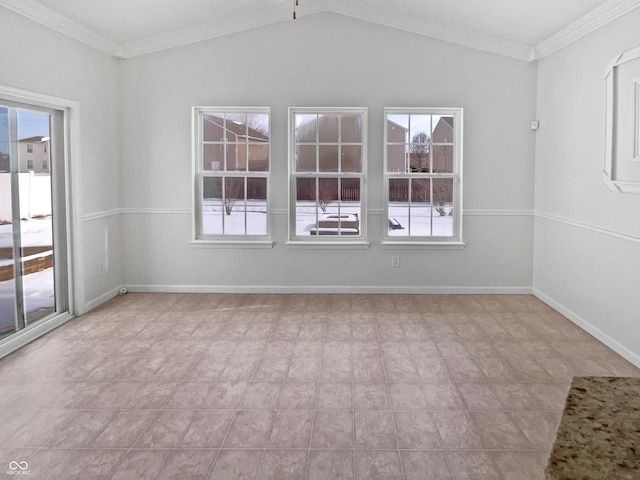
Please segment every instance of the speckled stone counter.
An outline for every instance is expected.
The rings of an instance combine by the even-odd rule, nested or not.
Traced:
[[[545,480],[640,480],[640,378],[602,377],[574,377],[545,472]]]

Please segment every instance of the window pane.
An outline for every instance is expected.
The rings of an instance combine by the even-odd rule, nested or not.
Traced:
[[[431,115],[410,115],[410,136],[412,143],[416,137],[422,135],[429,137],[429,132],[431,132]]]
[[[338,172],[338,145],[320,145],[319,148],[319,172]]]
[[[226,147],[227,152],[226,159],[226,171],[246,171],[246,144],[242,144],[228,143]]]
[[[453,128],[454,124],[453,117],[444,117],[434,116],[433,123],[433,143],[453,143]]]
[[[247,235],[267,235],[267,178],[247,178]]]
[[[316,133],[317,115],[313,114],[295,114],[295,143],[316,143]]]
[[[420,178],[416,179],[411,179],[411,201],[412,205],[417,205],[424,204],[424,206],[431,203],[430,190],[430,185],[431,179],[427,178]]]
[[[222,234],[222,216],[223,212],[222,205],[222,178],[205,177],[203,180],[202,218],[202,226],[203,234]]]
[[[399,202],[408,203],[409,182],[408,179],[389,179],[389,202]]]
[[[348,205],[348,202],[355,202],[359,204],[361,199],[360,194],[360,179],[351,179],[343,178],[340,183],[340,199],[343,206]]]
[[[203,162],[202,169],[205,170],[215,171],[219,171],[224,169],[224,145],[220,144],[204,144],[203,147]]]
[[[433,145],[433,169],[434,173],[453,173],[453,145]]]
[[[296,172],[316,172],[316,145],[296,145]]]
[[[226,116],[227,121],[226,125],[228,137],[230,135],[246,137],[246,133],[247,115],[244,113],[227,113]],[[229,141],[237,141],[230,138]]]
[[[406,166],[405,167],[406,149],[406,145],[387,145],[387,166],[388,172],[405,172]]]
[[[317,215],[316,190],[316,178],[298,178],[296,181],[296,201],[295,226],[296,235],[309,235],[312,228],[315,227]]]
[[[224,228],[224,235],[244,235],[245,233],[246,208],[243,200],[237,200],[232,203],[225,203],[225,215],[223,216]]]
[[[318,186],[317,199],[318,205],[324,214],[328,206],[333,203],[337,202],[338,198],[338,178],[320,178],[318,181]]]
[[[389,129],[393,127],[394,131],[404,132],[401,139],[397,141],[405,142],[406,132],[408,132],[409,126],[409,115],[397,114],[391,114],[387,116],[387,125]],[[389,141],[395,141],[397,140],[393,140],[389,139]]]
[[[409,234],[407,230],[408,224],[409,213],[408,197],[409,183],[407,179],[389,179],[389,199],[388,212],[389,216],[388,221],[388,231],[389,235],[400,236],[405,236]]]
[[[249,127],[249,141],[254,142],[268,142],[270,137],[269,126],[269,115],[265,114],[249,114],[247,117],[247,123]]]
[[[221,204],[222,200],[222,179],[218,177],[203,177],[203,198],[206,202],[218,204]]]
[[[450,237],[454,235],[453,226],[453,215],[441,216],[437,213],[437,207],[433,213],[433,230],[432,235],[442,237]]]
[[[433,205],[435,209],[434,215],[447,216],[452,213],[453,207],[453,179],[433,179]]]
[[[362,142],[362,115],[343,115],[341,119],[341,142],[355,142],[359,143]]]
[[[332,236],[356,236],[360,234],[361,203],[360,198],[360,179],[319,179],[318,204],[319,206],[317,228],[311,230],[311,235]]]
[[[423,208],[410,208],[409,229],[409,236],[431,236],[431,208],[427,207]]]
[[[319,129],[319,142],[325,142],[338,143],[338,127],[339,119],[338,115],[318,115]]]
[[[430,148],[428,144],[412,144],[409,146],[410,158],[410,171],[412,172],[425,173],[430,171],[430,154],[429,152]]]
[[[237,234],[241,235],[245,233],[245,189],[244,178],[240,177],[224,177],[224,194],[223,198],[224,216],[224,234]]]
[[[362,155],[362,146],[342,146],[342,155],[341,170],[344,172],[362,172],[363,168]]]
[[[269,144],[248,144],[249,152],[249,171],[269,171]]]
[[[204,114],[203,117],[203,141],[222,141],[224,137],[223,123],[224,119],[224,114]]]
[[[267,189],[267,178],[247,178],[247,197],[248,201],[261,203],[265,203],[265,210],[266,212]]]

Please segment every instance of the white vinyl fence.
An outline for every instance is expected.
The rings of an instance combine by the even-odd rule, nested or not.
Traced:
[[[50,175],[36,174],[32,172],[26,173],[19,173],[20,213],[20,218],[31,218],[35,216],[46,215],[51,215],[51,179]],[[0,173],[0,222],[5,221],[10,222],[12,217],[11,206],[11,186],[10,173]]]

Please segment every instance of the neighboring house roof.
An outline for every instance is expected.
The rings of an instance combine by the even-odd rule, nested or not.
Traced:
[[[50,137],[42,136],[32,136],[34,137],[30,137],[17,140],[22,143],[35,143],[39,142],[48,141]]]

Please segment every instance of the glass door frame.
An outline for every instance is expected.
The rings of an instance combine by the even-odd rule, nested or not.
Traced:
[[[54,264],[62,267],[55,270],[55,312],[44,319],[29,325],[0,340],[0,358],[28,343],[72,318],[76,312],[82,312],[80,298],[83,293],[82,286],[81,266],[77,260],[80,256],[82,241],[77,225],[81,225],[80,219],[79,179],[72,167],[78,151],[77,137],[80,104],[74,101],[0,85],[0,104],[6,107],[39,111],[51,114],[50,129],[51,138],[57,131],[62,141],[51,142],[52,208],[55,224],[53,230],[54,256]],[[20,254],[16,257],[16,247],[14,242],[14,262],[19,263],[19,270],[22,269]],[[12,187],[12,198],[18,193]],[[13,171],[16,160],[11,160]],[[17,147],[13,148],[12,155],[16,153]]]

